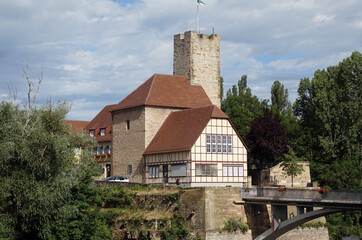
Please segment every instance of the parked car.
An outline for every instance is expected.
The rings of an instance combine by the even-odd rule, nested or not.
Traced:
[[[112,176],[107,178],[106,177],[105,181],[114,182],[129,182],[129,179],[123,176]]]

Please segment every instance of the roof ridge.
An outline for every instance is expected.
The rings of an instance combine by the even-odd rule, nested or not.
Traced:
[[[151,85],[147,94],[147,96],[145,100],[145,105],[148,101],[148,99],[152,90],[153,86],[157,73],[156,73],[154,74],[153,74],[151,82]]]

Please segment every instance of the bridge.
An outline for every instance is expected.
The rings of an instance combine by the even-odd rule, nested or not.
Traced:
[[[257,237],[256,240],[270,240],[275,239],[292,229],[302,224],[319,217],[334,213],[352,210],[362,210],[362,192],[331,191],[327,193],[320,193],[314,188],[305,188],[301,189],[293,188],[289,188],[284,191],[279,191],[278,188],[251,188],[249,189],[245,189],[242,193],[242,201],[234,201],[234,204],[246,205],[247,204],[270,204],[272,207],[272,213],[273,219],[276,219],[278,226],[269,229]],[[288,216],[287,206],[296,206],[297,212],[296,216]]]

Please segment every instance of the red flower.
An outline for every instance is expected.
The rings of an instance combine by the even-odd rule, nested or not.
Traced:
[[[329,191],[329,189],[319,188],[317,191],[321,194],[328,193]]]
[[[278,189],[279,192],[282,192],[286,191],[286,187],[281,187],[281,185]]]
[[[107,157],[111,157],[111,154],[109,153],[108,152]]]

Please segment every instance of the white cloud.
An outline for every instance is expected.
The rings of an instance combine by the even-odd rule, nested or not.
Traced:
[[[38,71],[38,65],[44,64],[44,81],[40,94],[41,100],[51,95],[53,99],[75,100],[70,115],[79,119],[89,120],[104,105],[118,102],[154,73],[172,74],[173,35],[196,28],[196,5],[194,1],[165,0],[152,0],[130,1],[125,5],[109,0],[67,0],[61,1],[19,0],[19,1],[0,1],[0,76],[1,92],[6,93],[9,81],[17,85],[19,97],[24,93],[23,82],[19,68],[29,61]],[[316,69],[336,64],[355,50],[362,51],[360,40],[362,36],[362,17],[360,13],[362,2],[357,0],[331,1],[295,0],[260,1],[232,0],[225,1],[215,0],[208,0],[206,5],[199,8],[200,26],[204,33],[210,34],[213,28],[221,37],[221,73],[225,81],[225,88],[232,86],[244,74],[248,74],[248,82],[254,93],[263,98],[268,98],[272,82],[276,80],[284,81],[290,93],[295,93],[301,77],[310,76]],[[86,100],[93,103],[85,106]]]
[[[329,16],[321,14],[316,15],[313,19],[313,22],[316,23],[324,22],[328,22],[334,19],[336,17],[334,16]]]

